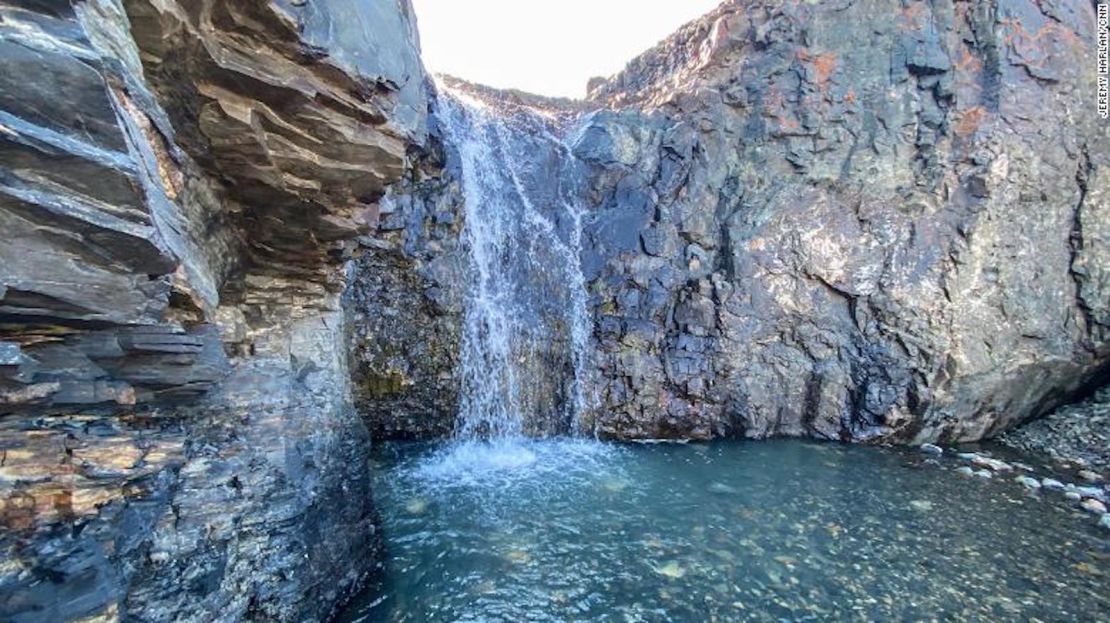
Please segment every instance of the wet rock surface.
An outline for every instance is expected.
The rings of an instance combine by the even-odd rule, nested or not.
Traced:
[[[1037,3],[1009,0],[992,4],[792,3],[727,3],[637,59],[622,74],[595,86],[590,98],[610,108],[587,119],[577,152],[594,166],[595,221],[588,230],[597,269],[593,279],[607,413],[599,428],[612,437],[684,437],[801,435],[850,440],[958,441],[985,438],[1047,411],[1100,372],[1107,359],[1105,255],[1107,126],[1081,110],[1092,87],[1090,73],[1081,71],[1092,35],[1092,9],[1084,2]]]
[[[104,0],[71,2],[0,2],[0,450],[0,620],[18,622],[86,620],[199,621],[224,620],[321,621],[352,592],[372,563],[376,534],[369,485],[369,434],[353,407],[347,348],[350,327],[341,300],[359,235],[374,232],[385,187],[401,179],[426,139],[424,82],[409,5],[404,2],[159,2]]]
[[[845,441],[956,442],[989,438],[1054,409],[1107,377],[1107,203],[1108,127],[1086,112],[1094,83],[1083,67],[1094,32],[1093,8],[1083,1],[914,4],[862,0],[830,3],[727,2],[636,59],[620,75],[592,82],[589,101],[572,103],[504,92],[488,98],[513,100],[498,111],[511,120],[520,105],[580,119],[569,145],[581,178],[575,186],[587,212],[581,223],[582,265],[590,296],[593,394],[599,407],[582,428],[615,439],[805,436]],[[426,399],[394,411],[397,422],[374,426],[398,431],[422,425],[445,402]],[[557,168],[538,150],[530,164],[558,180]],[[410,332],[441,322],[434,313],[417,311]]]
[[[459,232],[464,224],[458,183],[444,167],[441,155],[428,157],[417,170],[419,179],[404,179],[381,202],[381,221],[376,234],[359,239],[364,249],[352,268],[352,283],[344,298],[351,326],[350,344],[352,381],[356,406],[376,438],[443,438],[453,433],[459,398],[458,370],[467,264]]]
[[[497,405],[471,410],[463,399],[467,391],[491,398],[521,420],[524,433],[542,437],[590,429],[597,384],[577,381],[592,372],[593,315],[581,271],[582,220],[588,209],[579,192],[585,165],[569,149],[577,118],[590,104],[487,88],[450,77],[440,77],[432,118],[433,146],[414,176],[393,187],[381,203],[382,219],[375,235],[363,237],[346,302],[353,316],[352,361],[357,405],[373,432],[384,439],[444,437],[461,429],[467,409],[476,414],[475,430],[487,434]],[[478,359],[497,359],[500,370],[476,372]],[[472,207],[479,220],[468,232],[467,215]],[[468,175],[477,188],[464,188],[463,178]]]

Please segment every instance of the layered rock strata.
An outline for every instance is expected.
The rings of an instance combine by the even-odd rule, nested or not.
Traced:
[[[346,347],[350,327],[340,301],[359,236],[374,231],[385,187],[407,175],[411,155],[426,144],[426,99],[410,8],[404,2],[164,2],[93,0],[72,3],[0,2],[0,420],[0,618],[6,621],[81,620],[323,620],[374,564],[375,531],[369,490],[368,433],[352,407]]]

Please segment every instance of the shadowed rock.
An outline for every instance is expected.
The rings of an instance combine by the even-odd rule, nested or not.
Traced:
[[[318,262],[309,258],[374,227],[377,217],[376,201],[405,171],[408,147],[426,140],[424,76],[407,7],[381,0],[354,5],[340,0],[317,2],[228,2],[220,0],[160,3],[126,0],[126,6],[147,77],[165,104],[184,148],[214,174],[230,183],[232,195],[244,203],[244,230],[253,257],[264,267],[280,261],[303,270]]]
[[[408,169],[408,152],[423,147],[426,102],[409,6],[398,2],[160,2],[101,0],[74,3],[19,0],[0,4],[0,560],[0,619],[17,622],[103,619],[320,621],[348,596],[374,562],[375,525],[368,485],[368,434],[352,409],[345,348],[347,325],[338,303],[355,238],[376,224],[378,198]]]

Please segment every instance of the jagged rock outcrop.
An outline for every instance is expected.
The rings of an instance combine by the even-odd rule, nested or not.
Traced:
[[[911,3],[876,0],[843,0],[835,2],[726,2],[632,62],[625,71],[607,80],[593,80],[588,103],[529,100],[527,105],[582,117],[572,148],[584,174],[583,264],[591,296],[597,407],[582,427],[613,438],[803,435],[853,441],[953,441],[986,438],[1054,408],[1086,385],[1105,381],[1110,364],[1107,325],[1108,132],[1089,103],[1096,88],[1088,60],[1094,35],[1094,7],[1081,0]],[[383,430],[423,426],[444,404],[418,400],[381,415]]]
[[[374,235],[359,238],[363,248],[354,266],[353,278],[345,299],[351,326],[350,347],[355,405],[376,438],[443,438],[453,433],[459,398],[458,370],[467,269],[467,260],[459,237],[464,221],[458,180],[444,166],[442,153],[424,160],[411,177],[396,185],[380,203],[380,223]]]
[[[411,10],[406,3],[382,0],[354,5],[344,0],[249,2],[204,1],[158,2],[125,1],[147,77],[165,105],[183,148],[231,186],[242,207],[240,215],[250,255],[260,267],[301,275],[324,263],[316,256],[351,251],[353,237],[370,231],[377,221],[377,198],[406,171],[408,149],[426,140],[426,96]]]
[[[609,108],[590,119],[578,152],[597,167],[592,190],[598,209],[591,246],[598,255],[599,324],[606,388],[601,430],[615,437],[805,435],[844,440],[966,440],[984,438],[1044,412],[1102,374],[1110,360],[1105,303],[1110,296],[1105,274],[1109,142],[1106,127],[1089,106],[1095,78],[1087,69],[1094,32],[1094,8],[1079,0],[912,3],[847,0],[836,2],[729,2],[631,63],[628,70],[595,87],[590,97]]]
[[[187,160],[171,171],[165,166],[173,157],[157,132],[168,124],[142,83],[134,48],[125,47],[126,21],[120,8],[110,3],[84,3],[52,10],[8,4],[3,6],[4,25],[0,37],[4,67],[0,112],[5,130],[0,140],[0,216],[4,233],[0,246],[0,339],[19,352],[18,360],[0,370],[0,403],[7,409],[43,406],[132,405],[170,394],[202,392],[227,374],[227,363],[214,332],[203,327],[205,313],[216,309],[218,283],[231,268],[235,238],[222,224],[225,219],[217,198]],[[202,246],[197,230],[210,232]]]
[[[410,155],[426,143],[425,83],[408,2],[192,2],[95,0],[66,2],[0,1],[0,459],[0,618],[6,621],[81,620],[322,620],[372,566],[375,529],[369,487],[368,433],[352,406],[346,347],[350,327],[340,300],[359,235],[373,230],[385,188],[408,174]]]

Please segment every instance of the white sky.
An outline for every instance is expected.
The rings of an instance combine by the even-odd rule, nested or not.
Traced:
[[[626,63],[670,34],[682,25],[714,8],[722,0],[413,0],[417,16],[425,65],[430,71],[445,73],[489,86],[521,89],[533,93],[557,96],[584,97],[587,80],[593,76],[608,76],[622,69]]]

